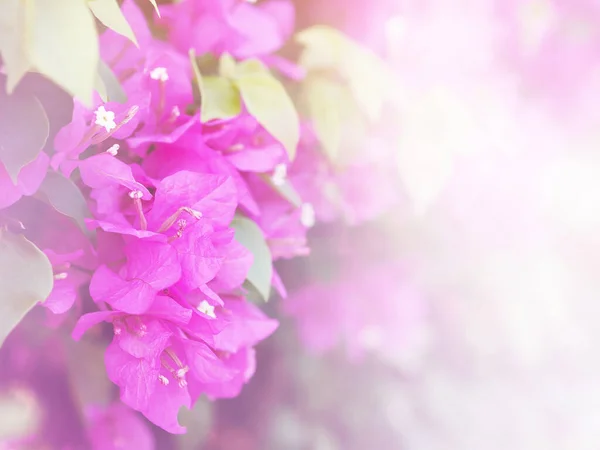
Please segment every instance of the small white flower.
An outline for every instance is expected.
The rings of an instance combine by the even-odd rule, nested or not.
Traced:
[[[134,190],[129,192],[129,197],[132,199],[140,199],[144,196],[143,195],[142,191],[138,190]]]
[[[287,175],[287,166],[284,164],[277,164],[274,169],[271,179],[274,185],[277,186],[282,186],[285,182]]]
[[[103,127],[109,132],[116,128],[115,117],[115,113],[111,111],[107,111],[104,106],[100,106],[95,112],[96,119],[95,124]]]
[[[300,220],[303,226],[310,228],[314,226],[316,221],[314,207],[309,203],[304,203],[301,208],[301,216]]]
[[[106,150],[106,152],[113,156],[117,156],[120,146],[119,144],[115,144]]]
[[[202,313],[209,316],[209,317],[216,318],[216,315],[214,311],[215,307],[211,305],[205,300],[204,300],[198,305],[197,309]]]
[[[155,67],[150,73],[150,77],[154,80],[165,82],[169,79],[169,76],[166,68],[164,67]]]

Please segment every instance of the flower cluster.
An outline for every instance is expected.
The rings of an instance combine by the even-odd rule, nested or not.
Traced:
[[[43,250],[52,268],[53,288],[43,305],[51,312],[50,324],[71,326],[73,316],[79,316],[71,334],[76,341],[93,332],[91,339],[99,339],[99,324],[110,324],[111,330],[104,360],[108,377],[119,389],[121,402],[139,412],[156,425],[174,434],[186,432],[176,418],[182,405],[190,409],[203,394],[211,399],[236,396],[255,371],[255,345],[274,332],[279,324],[246,298],[255,291],[267,298],[272,284],[283,297],[286,290],[272,262],[309,254],[306,234],[318,219],[348,213],[353,187],[341,188],[343,203],[323,202],[321,191],[326,184],[338,183],[345,174],[334,174],[330,163],[316,148],[318,144],[309,124],[297,122],[299,143],[292,140],[295,162],[286,139],[273,130],[272,122],[254,110],[241,87],[231,88],[226,95],[241,95],[239,110],[232,114],[210,113],[209,108],[228,109],[227,98],[210,101],[219,84],[230,83],[224,62],[250,61],[269,82],[281,83],[267,70],[274,67],[286,81],[302,79],[303,69],[274,54],[292,34],[294,13],[290,2],[275,0],[254,5],[250,2],[188,0],[161,7],[162,17],[148,22],[133,0],[125,0],[121,9],[136,36],[137,44],[109,28],[100,36],[100,52],[110,77],[102,79],[106,92],[95,94],[92,107],[74,98],[68,117],[52,127],[50,148],[21,169],[16,183],[5,170],[1,173],[3,222],[20,224],[22,232]],[[56,202],[50,180],[58,181],[76,194],[64,203]],[[95,412],[92,420],[102,424],[107,413]],[[218,75],[211,75],[214,61],[221,59]]]

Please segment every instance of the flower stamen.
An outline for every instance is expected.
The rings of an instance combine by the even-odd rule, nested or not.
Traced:
[[[202,313],[210,317],[215,318],[216,318],[215,309],[216,308],[205,300],[201,300],[203,301],[197,306],[197,310]]]
[[[287,177],[287,167],[285,164],[281,163],[276,165],[273,171],[273,173],[271,177],[272,183],[276,186],[280,186],[284,185]]]
[[[168,70],[164,67],[157,67],[150,71],[150,78],[161,82],[165,82],[169,80]]]
[[[141,200],[143,196],[142,191],[138,190],[133,190],[129,192],[129,196],[133,201],[136,211],[140,220],[140,226],[143,231],[147,231],[147,221],[144,214]]]
[[[106,154],[107,153],[113,156],[117,156],[120,146],[119,144],[115,144],[106,150]]]
[[[199,220],[202,216],[202,213],[191,208],[187,207],[180,207],[176,212],[167,219],[166,219],[158,230],[159,234],[169,229],[177,220],[182,212],[186,212],[195,219]]]

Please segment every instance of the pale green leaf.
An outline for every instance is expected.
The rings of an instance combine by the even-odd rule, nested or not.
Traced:
[[[313,78],[305,85],[305,97],[309,110],[315,132],[325,152],[332,161],[336,161],[340,148],[342,139],[343,113],[342,107],[343,87],[324,78]]]
[[[201,103],[201,120],[203,123],[215,119],[223,119],[235,117],[240,114],[241,108],[240,93],[232,82],[227,78],[212,76],[202,77],[203,93]]]
[[[345,78],[355,97],[367,116],[374,121],[379,119],[382,109],[392,85],[393,79],[390,71],[382,59],[371,50],[354,41],[338,30],[322,25],[317,25],[297,33],[296,40],[305,47],[299,59],[300,65],[309,71],[333,69],[337,71]]]
[[[34,161],[44,146],[49,135],[49,121],[40,101],[27,90],[18,89],[9,96],[0,89],[0,159],[12,180],[16,184],[21,168]]]
[[[348,49],[348,38],[340,31],[330,27],[322,25],[316,25],[296,33],[295,40],[304,47],[304,49],[298,61],[301,66],[308,70],[317,70],[340,66],[346,56]]]
[[[241,111],[241,102],[239,92],[231,80],[225,77],[215,76],[203,76],[199,68],[194,50],[192,49],[189,54],[195,80],[198,87],[200,98],[201,122],[204,123],[214,119],[225,119],[237,116]]]
[[[266,302],[270,297],[271,281],[273,272],[271,254],[262,231],[256,223],[248,218],[236,216],[230,225],[235,229],[235,239],[252,253],[254,259],[246,280],[251,283],[258,291]]]
[[[7,84],[6,88],[9,93],[12,92],[24,75],[30,68],[30,63],[25,45],[25,9],[21,0],[3,0],[0,4],[0,49],[7,77]]]
[[[98,38],[94,18],[85,0],[30,0],[22,3],[26,9],[26,29],[25,38],[30,65],[88,106],[91,105],[99,59]]]
[[[109,102],[125,103],[127,100],[127,96],[119,81],[111,69],[104,61],[100,60],[97,73],[95,90],[100,96],[104,102]]]
[[[240,92],[245,105],[249,113],[276,139],[285,147],[291,160],[294,159],[300,136],[300,126],[298,114],[294,104],[282,84],[268,72],[256,71],[235,78],[235,82]]]
[[[259,60],[255,58],[251,58],[243,61],[238,64],[235,68],[234,73],[234,77],[238,77],[259,72],[268,73],[270,72],[267,66]]]
[[[219,62],[219,66],[218,73],[223,77],[229,78],[233,78],[235,74],[236,68],[236,61],[229,53],[225,53],[220,56]]]
[[[152,5],[154,8],[156,13],[159,18],[161,17],[160,13],[156,0],[149,0]]]
[[[83,232],[89,236],[90,232],[85,224],[85,219],[91,217],[91,215],[84,197],[80,190],[71,180],[56,172],[50,171],[46,176],[39,190],[39,194],[55,209],[60,213],[74,220]]]
[[[16,325],[20,322],[27,312],[39,302],[44,301],[49,295],[53,286],[53,273],[51,264],[45,254],[23,236],[13,234],[6,230],[2,230],[0,236],[0,345]]]
[[[136,37],[130,25],[122,12],[117,0],[88,0],[88,6],[99,21],[109,28],[132,41],[135,45],[139,47]]]
[[[356,151],[361,151],[366,138],[368,127],[367,120],[348,87],[324,76],[310,75],[303,86],[303,98],[308,108],[308,112],[312,121],[315,132],[326,154],[331,161],[337,164],[343,164],[351,160],[354,156]]]
[[[97,72],[95,78],[94,89],[97,94],[98,94],[103,102],[108,102],[108,97],[107,88],[99,72]]]

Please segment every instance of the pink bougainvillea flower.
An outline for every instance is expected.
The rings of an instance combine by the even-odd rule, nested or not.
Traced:
[[[268,317],[257,307],[251,303],[235,297],[224,298],[223,312],[228,324],[219,334],[215,336],[215,346],[217,349],[229,352],[235,352],[245,347],[252,347],[273,333],[278,326],[278,322]]]
[[[154,205],[148,216],[148,223],[152,229],[169,228],[174,224],[183,208],[187,208],[192,214],[206,219],[215,225],[227,227],[233,218],[237,204],[237,200],[233,183],[230,177],[226,176],[192,172],[187,170],[181,170],[162,179],[156,190]]]
[[[142,12],[134,0],[125,0],[121,5],[121,9],[134,34],[139,45],[139,49],[129,39],[108,28],[100,37],[100,48],[102,59],[108,63],[113,69],[118,77],[122,75],[133,67],[137,61],[143,58],[144,52],[149,46],[156,42],[152,36],[145,18]]]
[[[94,189],[100,189],[115,186],[123,186],[129,191],[140,191],[142,200],[150,200],[152,196],[146,187],[134,179],[131,167],[114,156],[109,152],[105,152],[90,157],[80,162],[79,167],[82,180],[86,185]]]
[[[307,203],[297,206],[277,192],[273,185],[277,186],[286,183],[286,166],[282,166],[282,171],[276,170],[271,177],[273,184],[267,183],[262,177],[247,177],[251,189],[255,198],[259,200],[261,210],[259,215],[252,217],[260,227],[265,235],[273,260],[307,255],[309,251],[307,244],[307,230],[315,224],[314,210],[311,204]]]
[[[230,176],[235,186],[236,196],[240,206],[251,213],[257,214],[259,210],[256,201],[252,196],[246,183],[239,171],[220,153],[207,146],[204,142],[202,134],[195,132],[189,132],[173,145],[157,145],[155,151],[146,158],[143,166],[145,171],[150,175],[157,178],[165,177],[183,169],[201,173]]]
[[[0,162],[0,209],[10,206],[19,200],[23,196],[30,196],[35,194],[45,177],[49,162],[49,158],[45,153],[41,152],[36,159],[22,168],[17,178],[17,184],[14,185],[3,164]]]
[[[121,398],[124,403],[141,412],[152,422],[173,433],[181,433],[186,430],[177,423],[177,414],[181,406],[190,407],[193,401],[187,389],[188,383],[219,383],[230,380],[235,374],[205,342],[186,337],[182,330],[190,319],[191,310],[185,308],[169,297],[157,296],[154,303],[143,316],[129,315],[116,311],[102,311],[85,315],[79,321],[73,333],[74,338],[78,339],[90,327],[103,321],[108,321],[113,324],[114,338],[106,353],[106,365],[109,378],[121,388]]]
[[[194,381],[190,385],[190,392],[198,395],[204,393],[211,399],[226,398],[232,398],[239,395],[243,387],[250,379],[254,374],[256,367],[256,357],[254,348],[244,348],[234,353],[224,353],[224,364],[235,374],[230,380],[219,380],[219,382],[207,382],[203,383]]]
[[[113,103],[101,104],[92,112],[75,102],[72,122],[61,129],[57,134],[54,141],[56,152],[52,158],[51,164],[55,171],[59,169],[68,177],[78,165],[79,157],[88,147],[102,143],[112,137],[122,139],[130,135],[138,125],[140,118],[138,114],[149,97],[145,95],[126,104]]]
[[[44,251],[52,264],[54,275],[54,282],[52,291],[50,296],[41,304],[55,314],[63,314],[69,310],[73,305],[77,297],[77,291],[81,284],[88,280],[89,276],[84,272],[71,269],[71,263],[83,256],[84,252],[79,250],[70,254],[58,254],[49,249]]]
[[[272,0],[253,5],[247,2],[239,2],[232,10],[229,19],[229,24],[239,36],[223,43],[224,47],[223,51],[230,53],[236,57],[242,59],[268,54],[280,49],[293,31],[295,17],[292,3],[285,0]]]
[[[180,238],[176,239],[172,242],[173,246],[178,254],[182,269],[182,275],[180,286],[187,291],[206,284],[215,278],[221,267],[223,262],[223,255],[217,246],[220,235],[225,238],[225,244],[233,238],[233,233],[228,230],[215,233],[211,224],[204,220],[200,220],[190,227],[186,227]]]
[[[223,259],[219,270],[215,277],[208,283],[209,288],[217,293],[224,293],[231,292],[241,287],[245,280],[253,262],[253,257],[251,252],[233,238],[231,234],[231,239],[228,243],[221,244],[220,248]]]
[[[183,52],[187,52],[189,48],[194,48],[197,54],[212,53],[219,55],[227,52],[241,59],[267,54],[279,49],[292,32],[294,19],[294,10],[291,3],[283,0],[272,0],[255,6],[247,2],[231,1],[194,0],[181,2],[173,5],[166,5],[162,8],[164,20],[170,31],[169,40]]]
[[[92,450],[104,450],[122,448],[135,448],[141,450],[155,450],[155,440],[149,427],[138,414],[121,403],[114,403],[105,407],[90,405],[86,408],[85,412],[87,423],[88,436]]]
[[[165,243],[137,240],[133,240],[126,247],[127,262],[118,275],[103,265],[96,270],[92,278],[90,286],[90,293],[94,301],[107,303],[117,310],[133,314],[143,313],[149,308],[158,292],[177,282],[181,276],[181,268],[177,254],[173,247]]]
[[[287,153],[282,145],[267,133],[252,116],[243,115],[225,122],[214,128],[205,130],[205,141],[208,146],[221,152],[230,163],[238,170],[244,172],[271,172],[277,164],[288,163]]]
[[[93,189],[89,196],[95,201],[95,212],[98,219],[105,221],[109,219],[114,223],[127,226],[127,220],[124,215],[131,210],[142,231],[147,230],[147,224],[143,209],[143,201],[151,200],[152,196],[146,187],[135,180],[131,167],[108,151],[90,157],[78,163],[83,183]],[[124,208],[125,203],[129,208]]]

